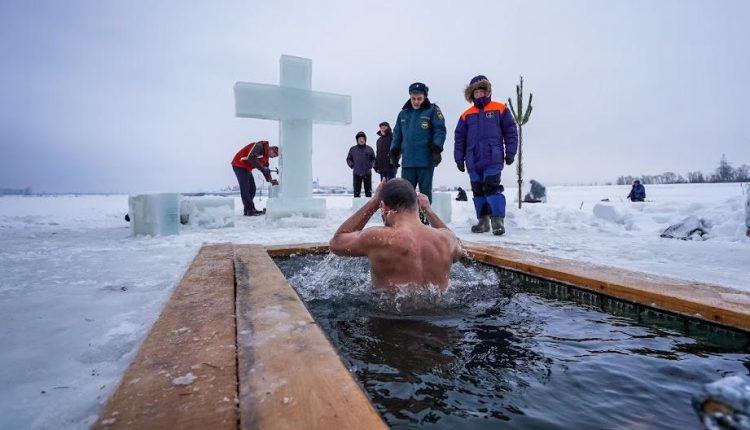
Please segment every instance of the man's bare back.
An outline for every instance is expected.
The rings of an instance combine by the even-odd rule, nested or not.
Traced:
[[[330,243],[331,250],[335,255],[356,256],[367,256],[370,261],[373,284],[375,288],[393,288],[401,286],[448,288],[450,266],[463,256],[464,252],[460,242],[432,210],[425,195],[419,195],[416,202],[412,200],[417,196],[411,187],[410,196],[403,197],[408,191],[406,185],[411,186],[408,182],[396,178],[391,185],[380,184],[372,199],[340,226]],[[386,225],[382,227],[371,227],[363,230],[365,225],[379,208]],[[422,209],[433,227],[424,226],[419,219],[417,207]],[[384,187],[384,201],[380,203],[380,197]],[[405,197],[408,208],[402,206]],[[390,201],[391,206],[385,201]]]

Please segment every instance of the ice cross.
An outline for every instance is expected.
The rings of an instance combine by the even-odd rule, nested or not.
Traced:
[[[325,217],[325,200],[312,198],[312,123],[339,124],[351,124],[351,96],[311,91],[312,59],[283,55],[280,58],[280,85],[239,82],[234,84],[235,107],[237,117],[280,120],[280,180],[280,189],[276,198],[269,199],[267,207],[268,217],[275,218],[297,214],[315,217]]]

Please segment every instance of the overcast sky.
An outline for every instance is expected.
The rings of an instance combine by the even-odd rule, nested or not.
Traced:
[[[442,108],[448,123],[445,160],[436,171],[436,185],[468,185],[468,178],[457,171],[452,161],[453,131],[458,115],[468,106],[461,93],[472,76],[484,73],[493,83],[493,99],[503,101],[512,94],[519,75],[523,73],[527,89],[534,92],[534,111],[524,131],[527,177],[551,184],[613,181],[618,175],[713,169],[723,152],[735,163],[750,163],[750,124],[747,107],[750,94],[750,1],[594,1],[506,2],[376,1],[225,2],[0,1],[0,187],[30,187],[43,192],[115,192],[212,190],[236,183],[229,163],[235,151],[249,141],[263,139],[278,142],[278,125],[274,121],[235,118],[232,87],[236,80],[278,84],[281,53],[313,59],[313,90],[352,95],[353,122],[350,126],[318,125],[314,126],[313,173],[325,184],[349,185],[352,179],[344,159],[357,131],[364,130],[373,146],[379,121],[393,122],[407,97],[407,85],[418,80],[430,86],[430,99]],[[504,171],[504,183],[509,186],[514,169]]]

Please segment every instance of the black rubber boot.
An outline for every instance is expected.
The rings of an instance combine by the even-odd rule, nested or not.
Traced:
[[[484,233],[490,231],[490,217],[489,215],[485,215],[480,218],[477,224],[472,226],[471,228],[471,232],[476,233]]]
[[[504,221],[504,217],[497,216],[493,216],[490,218],[491,222],[492,231],[493,235],[502,236],[505,232]]]

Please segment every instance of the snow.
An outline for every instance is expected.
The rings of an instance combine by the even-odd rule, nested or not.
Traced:
[[[750,381],[740,376],[729,376],[705,385],[702,391],[694,395],[692,402],[694,407],[701,417],[703,423],[709,430],[716,430],[728,428],[746,429],[750,428]],[[708,404],[707,402],[713,403],[713,405]]]
[[[352,196],[326,196],[328,212],[324,219],[293,217],[270,221],[263,217],[242,217],[240,197],[235,197],[235,228],[205,229],[192,225],[182,226],[179,236],[133,236],[123,217],[128,209],[128,195],[65,195],[61,196],[0,196],[0,348],[0,428],[84,428],[93,423],[179,279],[203,244],[221,242],[275,244],[327,241],[352,210]],[[628,186],[570,187],[548,187],[549,204],[525,204],[520,212],[510,200],[513,193],[508,189],[507,233],[504,237],[470,234],[470,224],[475,222],[472,202],[452,202],[452,228],[465,240],[484,241],[544,254],[625,268],[750,291],[750,238],[745,236],[745,198],[738,184],[648,185],[649,202],[635,203],[624,200]],[[704,241],[680,241],[658,237],[669,226],[693,215],[711,222],[710,238]],[[615,218],[595,216],[593,208],[607,198]],[[727,301],[741,300],[739,296],[726,295]],[[261,209],[267,200],[256,199]],[[381,220],[376,214],[373,225]]]
[[[177,377],[172,380],[172,384],[177,386],[190,385],[197,377],[191,372],[190,372],[185,375],[178,377]]]

